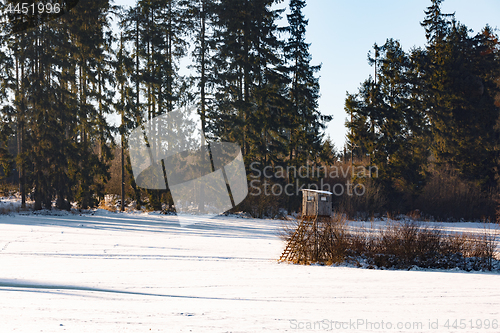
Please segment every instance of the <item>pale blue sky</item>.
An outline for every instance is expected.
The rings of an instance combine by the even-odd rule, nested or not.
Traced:
[[[333,115],[334,119],[328,125],[326,133],[333,141],[338,149],[342,149],[346,136],[345,121],[347,114],[343,111],[346,92],[355,93],[360,85],[374,70],[367,64],[367,55],[374,43],[383,44],[387,38],[398,39],[406,51],[415,46],[425,46],[425,31],[419,24],[424,18],[424,11],[430,4],[432,0],[308,0],[304,13],[309,20],[309,25],[306,38],[312,44],[310,50],[313,56],[313,66],[322,62],[323,66],[319,74],[321,87],[320,110],[323,114]],[[442,6],[444,13],[456,13],[456,18],[475,32],[480,31],[487,23],[494,28],[500,27],[500,0],[445,0]],[[116,0],[116,5],[132,5],[136,0]],[[288,6],[288,0],[285,0],[278,7]]]

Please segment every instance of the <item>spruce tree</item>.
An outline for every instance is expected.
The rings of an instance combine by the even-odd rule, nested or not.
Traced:
[[[214,41],[213,37],[215,20],[216,20],[215,12],[216,4],[212,1],[202,0],[187,1],[186,8],[186,15],[187,25],[189,29],[189,35],[193,44],[192,59],[195,74],[192,78],[196,83],[198,99],[198,112],[201,118],[202,130],[206,137],[211,137],[208,131],[207,122],[209,121],[207,110],[211,108],[213,103],[214,72],[212,62],[212,58],[214,54]]]
[[[179,61],[186,54],[187,46],[186,35],[188,30],[187,13],[188,7],[184,1],[176,0],[141,0],[122,17],[121,23],[125,45],[131,48],[131,58],[134,65],[131,75],[135,98],[135,126],[142,126],[157,116],[172,111],[181,104],[184,84],[184,79],[179,74]],[[162,197],[166,191],[152,190],[147,190],[150,206],[156,210],[160,210]],[[150,143],[154,149],[158,143],[154,141]],[[137,188],[136,193],[136,200],[140,200]]]
[[[131,50],[128,57],[125,56],[126,53],[122,53],[122,58],[123,62],[118,62],[116,66],[123,66],[128,73],[128,77],[131,82],[131,87],[126,90],[132,97],[131,119],[129,119],[130,129],[143,125],[143,103],[141,97],[142,77],[143,66],[141,63],[141,46],[143,31],[143,16],[137,4],[131,7],[122,14],[120,20],[120,28],[122,33],[121,46],[129,44]],[[140,209],[142,205],[142,200],[141,191],[135,181],[134,177],[132,177],[131,185],[133,189],[137,208]],[[129,175],[132,175],[132,169],[128,168]],[[130,166],[130,162],[126,166]]]
[[[477,182],[484,187],[495,187],[495,161],[498,151],[494,144],[496,135],[492,119],[497,119],[499,112],[494,100],[499,90],[495,82],[499,74],[497,40],[491,30],[487,26],[481,33],[471,37],[466,26],[456,21],[453,15],[441,15],[439,6],[442,1],[433,1],[433,5],[426,11],[427,17],[423,24],[426,29],[428,40],[427,48],[429,63],[424,77],[427,90],[431,93],[427,106],[429,112],[433,138],[432,150],[438,164],[457,170],[462,177]]]
[[[8,50],[4,50],[6,46],[7,37],[3,29],[0,33],[0,105],[2,105],[0,112],[0,179],[9,176],[12,170],[13,164],[13,156],[9,153],[8,144],[9,140],[13,134],[13,127],[14,129],[12,118],[15,118],[15,111],[11,103],[9,103],[8,95],[9,89],[15,81],[13,74],[13,55]]]
[[[289,5],[291,13],[287,16],[289,25],[288,32],[290,36],[286,43],[285,50],[285,58],[289,60],[290,64],[289,71],[291,81],[290,88],[290,98],[292,109],[291,119],[290,148],[290,155],[291,159],[303,164],[309,159],[314,160],[316,156],[311,156],[311,152],[317,152],[321,151],[322,135],[322,131],[325,127],[325,122],[331,120],[331,117],[321,115],[318,109],[319,89],[319,79],[314,75],[321,69],[321,65],[313,66],[310,63],[312,59],[309,49],[310,44],[306,44],[305,37],[308,21],[301,12],[306,5],[305,0],[291,0]]]
[[[105,174],[105,165],[94,158],[93,146],[88,139],[92,136],[99,137],[104,131],[102,117],[105,106],[101,94],[105,89],[105,85],[95,77],[103,78],[103,69],[96,76],[94,70],[103,64],[105,59],[101,57],[103,31],[109,9],[104,1],[96,2],[81,1],[80,7],[70,11],[76,5],[74,1],[60,2],[61,8],[60,15],[46,13],[15,13],[8,17],[6,25],[9,35],[4,44],[11,50],[14,61],[12,83],[9,88],[14,98],[13,104],[16,120],[16,135],[18,142],[18,150],[17,163],[20,175],[20,186],[22,194],[25,188],[33,189],[35,209],[52,208],[52,199],[57,198],[56,203],[58,208],[69,208],[69,202],[75,198],[74,186],[87,182],[88,186],[84,186],[87,200],[82,202],[82,206],[91,205],[94,200],[94,193],[89,193],[99,187],[96,176]],[[97,101],[99,105],[98,112],[92,104]],[[94,175],[87,170],[98,170]],[[90,144],[81,145],[82,141]]]
[[[361,156],[370,156],[370,163],[376,165],[379,169],[379,177],[375,181],[385,189],[385,194],[397,198],[403,193],[409,193],[416,196],[424,185],[426,167],[428,155],[428,122],[422,102],[422,84],[419,75],[423,59],[422,51],[418,49],[413,50],[409,55],[404,52],[397,41],[390,39],[381,47],[374,45],[376,58],[369,57],[369,63],[377,64],[375,78],[370,78],[364,82],[356,95],[348,95],[346,102],[346,111],[353,116],[346,125],[350,128],[349,139]]]
[[[105,139],[110,137],[109,128],[104,118],[105,112],[110,112],[111,100],[106,94],[106,79],[106,72],[109,68],[109,44],[111,40],[106,37],[106,31],[110,31],[109,14],[111,7],[108,0],[100,0],[98,1],[81,1],[76,8],[63,17],[68,27],[72,44],[71,54],[72,70],[75,79],[71,83],[73,97],[76,98],[77,124],[72,130],[77,139],[75,143],[78,157],[74,159],[71,166],[73,179],[77,182],[76,199],[82,208],[94,207],[103,195],[104,183],[109,177],[108,162],[111,153],[106,147]]]
[[[121,166],[120,171],[121,184],[120,188],[121,196],[121,211],[124,211],[125,207],[125,165],[130,165],[130,161],[125,162],[125,150],[127,146],[127,135],[134,126],[136,117],[135,112],[135,104],[133,91],[130,78],[134,71],[133,60],[125,48],[123,34],[120,34],[119,44],[114,65],[115,69],[116,87],[119,93],[118,99],[115,105],[116,109],[120,115],[121,124],[119,128],[120,140],[120,162]],[[135,181],[132,176],[133,187],[136,188]],[[127,170],[132,174],[131,171]]]
[[[323,149],[323,132],[327,122],[331,120],[332,116],[321,115],[318,108],[318,101],[320,94],[319,78],[315,76],[321,70],[321,65],[311,66],[312,57],[309,51],[310,44],[306,43],[306,31],[308,23],[302,12],[306,4],[306,0],[291,0],[289,6],[291,13],[287,15],[288,25],[286,29],[288,36],[284,49],[284,56],[287,60],[287,70],[290,82],[288,92],[290,106],[285,116],[288,127],[288,163],[297,168],[318,163]],[[288,175],[288,181],[295,184],[294,174]]]
[[[271,83],[277,76],[276,68],[280,62],[279,56],[280,44],[276,37],[277,29],[276,22],[280,12],[271,8],[275,1],[267,0],[252,1],[244,0],[229,1],[222,0],[215,9],[216,14],[214,42],[217,51],[214,57],[214,65],[216,90],[215,99],[217,103],[211,117],[218,120],[214,130],[215,135],[226,140],[240,143],[246,161],[266,156],[266,138],[269,138],[261,126],[266,124],[263,106],[269,106],[274,109],[267,97],[276,96],[274,92],[265,93],[270,89],[278,91],[281,84]]]

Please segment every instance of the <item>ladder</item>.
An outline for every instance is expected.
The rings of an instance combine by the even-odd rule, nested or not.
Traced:
[[[292,236],[286,245],[285,249],[280,257],[279,261],[292,261],[298,258],[299,253],[297,253],[298,248],[298,244],[304,240],[314,227],[317,220],[317,216],[313,218],[303,218],[300,223],[297,229]]]

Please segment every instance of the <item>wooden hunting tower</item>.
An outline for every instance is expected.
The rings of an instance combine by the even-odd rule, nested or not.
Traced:
[[[291,235],[283,252],[279,260],[281,261],[304,262],[314,262],[319,260],[324,257],[326,245],[323,238],[317,236],[320,235],[332,235],[337,239],[335,232],[331,229],[332,223],[332,193],[327,191],[303,189],[302,215],[301,219],[297,221],[297,228]]]
[[[332,217],[332,193],[327,191],[312,190],[308,189],[303,189],[302,192],[303,196],[302,207],[302,218],[313,217]]]

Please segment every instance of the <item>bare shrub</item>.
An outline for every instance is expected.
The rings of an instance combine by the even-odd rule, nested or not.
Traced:
[[[375,234],[372,242],[374,245],[371,252],[367,254],[369,258],[372,258],[375,265],[381,267],[395,267],[399,268],[408,267],[415,264],[416,259],[419,254],[416,250],[419,248],[418,243],[420,229],[418,224],[414,222],[401,223],[397,222],[393,222],[384,229],[380,229],[378,236]]]
[[[408,220],[390,223],[384,228],[377,230],[373,226],[355,231],[348,226],[346,219],[343,215],[337,214],[330,219],[318,224],[317,230],[310,228],[306,231],[302,230],[302,235],[296,244],[297,258],[294,262],[303,263],[319,262],[329,264],[339,264],[345,262],[359,262],[363,261],[370,267],[408,269],[413,267],[450,269],[455,268],[466,270],[492,270],[496,252],[498,231],[485,226],[485,230],[482,234],[462,233],[445,233],[437,227],[430,228],[422,225],[418,222]],[[300,224],[296,221],[290,224],[283,234],[283,240],[290,241]]]
[[[426,268],[458,268],[466,270],[491,270],[496,247],[496,237],[491,234],[478,235],[470,234],[448,234],[443,232],[436,227],[432,228],[424,227],[410,221],[390,225],[380,232],[379,238],[373,240],[376,245],[374,251],[367,253],[367,256],[373,264],[379,267],[393,268],[410,268],[414,266]]]
[[[467,240],[467,244],[465,256],[471,258],[470,263],[472,265],[471,269],[475,270],[479,270],[483,269],[490,270],[492,269],[492,263],[496,256],[497,243],[496,242],[497,235],[497,231],[492,229],[485,225],[484,230],[481,234],[476,234],[468,235]]]
[[[33,208],[32,205],[32,203],[27,203],[25,208],[23,208],[19,205],[15,205],[12,203],[8,204],[4,204],[0,206],[0,215],[6,215],[14,213],[18,213],[23,211],[27,211]]]
[[[435,228],[431,229],[425,228],[419,231],[415,250],[418,257],[418,261],[424,264],[424,266],[428,266],[439,256],[440,256],[443,249],[443,240],[444,236],[441,230]]]
[[[18,206],[8,205],[10,206],[0,206],[0,215],[7,215],[16,212],[20,212],[20,207]]]
[[[344,262],[348,253],[352,236],[348,229],[345,216],[340,214],[334,214],[331,218],[318,224],[318,246],[319,254],[316,259],[321,262],[325,262],[329,264]]]

